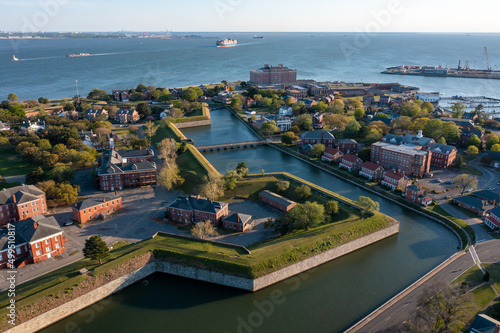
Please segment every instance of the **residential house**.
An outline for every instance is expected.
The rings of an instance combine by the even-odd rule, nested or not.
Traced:
[[[138,112],[134,109],[129,110],[125,109],[121,109],[116,112],[115,119],[116,122],[122,124],[134,123],[140,119]]]
[[[480,216],[485,216],[489,210],[491,210],[494,206],[487,204],[487,202],[479,198],[475,197],[471,195],[466,195],[459,197],[453,199],[454,203],[455,203],[460,207],[471,211],[476,213]]]
[[[362,164],[361,168],[360,175],[369,179],[370,180],[378,180],[383,179],[384,170],[380,165],[367,161]]]
[[[382,95],[381,97],[380,95],[379,101],[379,105],[381,105],[381,106],[390,104],[391,100],[391,96],[387,95]]]
[[[323,114],[322,114],[318,112],[312,115],[312,124],[314,129],[320,129],[324,127],[323,120]]]
[[[337,145],[340,151],[345,154],[351,154],[356,155],[358,152],[358,142],[352,139],[340,139]]]
[[[130,94],[128,90],[112,90],[113,100],[116,102],[129,102]]]
[[[265,190],[259,193],[259,200],[265,204],[286,213],[293,209],[297,204],[297,203],[284,197],[270,191]]]
[[[283,133],[288,131],[292,126],[292,122],[290,118],[286,116],[265,116],[263,121],[275,121],[276,125],[280,130]]]
[[[279,110],[279,115],[282,116],[291,116],[293,115],[293,111],[292,107],[284,106],[282,106]]]
[[[339,167],[347,169],[349,171],[359,171],[361,170],[361,166],[363,162],[360,158],[354,155],[348,154],[344,154],[341,159],[341,161],[339,165]]]
[[[368,106],[373,104],[375,103],[375,99],[373,95],[367,95],[363,96],[363,103],[364,105],[368,105]]]
[[[63,236],[63,232],[57,221],[54,217],[46,217],[42,215],[37,215],[16,223],[16,230],[14,238],[14,244],[10,244],[11,238],[10,231],[4,227],[0,232],[0,268],[17,268],[32,263],[37,263],[64,253],[65,251],[64,243],[66,240]],[[8,255],[10,245],[14,245],[14,251],[15,261],[13,266],[8,265]]]
[[[224,91],[220,91],[217,96],[214,97],[214,101],[221,103],[225,105],[229,105],[230,104],[233,97],[233,93]]]
[[[154,152],[150,149],[124,150],[119,151],[112,149],[103,153],[97,173],[101,190],[108,191],[122,190],[124,188],[148,186],[155,186],[157,182],[157,168],[154,159]]]
[[[0,225],[5,225],[5,224],[27,219],[34,216],[47,213],[46,196],[44,192],[32,185],[25,185],[0,190]]]
[[[324,152],[322,158],[323,161],[332,162],[340,162],[343,155],[343,153],[337,148],[327,147]]]
[[[485,225],[494,230],[498,228],[500,228],[500,207],[496,207],[490,211],[490,215],[485,219]]]
[[[471,120],[475,123],[478,120],[479,116],[474,112],[467,112],[462,115],[461,119]]]
[[[202,222],[208,221],[209,219],[214,226],[218,226],[222,219],[229,214],[227,203],[218,202],[209,200],[209,199],[198,196],[188,195],[183,196],[178,196],[167,208],[167,213],[170,220],[186,224]]]
[[[87,199],[77,203],[72,206],[73,218],[77,223],[82,224],[86,223],[89,221],[94,220],[100,217],[108,216],[122,209],[122,198],[116,195],[111,197],[95,198]]]
[[[472,195],[483,200],[492,205],[496,206],[496,205],[500,204],[500,194],[497,193],[492,191],[482,190],[484,191],[477,191],[472,193],[471,195]]]
[[[482,161],[485,157],[489,157],[491,159],[490,166],[494,167],[495,168],[500,168],[500,152],[490,151],[491,150],[487,150],[483,153],[482,157]]]
[[[474,135],[478,136],[482,143],[484,141],[485,133],[484,131],[478,130],[474,130],[473,128],[469,127],[463,127],[459,129],[461,130],[460,144],[461,146],[466,147],[467,145],[468,140]]]
[[[384,174],[381,184],[390,188],[393,190],[400,189],[400,190],[404,190],[411,182],[408,177],[403,174],[404,173],[397,172],[393,170],[387,170]]]
[[[45,129],[46,125],[44,121],[39,121],[35,122],[27,121],[21,125],[19,130],[21,134],[35,133],[43,131]]]
[[[233,213],[228,216],[223,218],[222,219],[222,226],[227,229],[232,230],[243,232],[244,232],[251,229],[252,227],[252,216],[250,215],[238,213]]]
[[[10,124],[6,122],[1,122],[0,120],[0,131],[7,131],[11,129],[10,126]]]
[[[164,119],[164,118],[168,117],[169,113],[169,111],[167,110],[165,110],[161,112],[160,115],[160,119]]]
[[[334,147],[335,145],[335,137],[329,131],[319,130],[318,131],[312,130],[313,131],[309,131],[302,134],[301,139],[299,143],[302,145],[310,144],[313,145],[320,143],[324,145],[326,146],[324,147]]]
[[[416,185],[412,185],[408,187],[407,187],[403,193],[403,196],[408,200],[423,206],[427,206],[431,204],[432,204],[432,199],[428,196],[425,195],[425,193],[424,189]]]
[[[88,121],[92,121],[99,117],[104,117],[102,118],[107,119],[109,118],[108,113],[105,109],[89,109],[85,111],[85,113],[84,118],[88,120]]]

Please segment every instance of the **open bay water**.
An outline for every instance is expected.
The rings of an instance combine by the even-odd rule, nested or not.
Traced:
[[[500,66],[500,34],[464,34],[390,33],[368,35],[352,33],[264,33],[265,39],[253,39],[253,33],[202,33],[203,36],[214,38],[164,40],[156,39],[56,39],[0,40],[0,100],[6,99],[11,91],[23,99],[44,97],[51,98],[72,97],[76,95],[75,80],[78,80],[80,95],[86,95],[94,88],[105,89],[109,94],[112,89],[131,89],[140,83],[165,87],[177,87],[249,79],[249,70],[261,68],[264,64],[281,64],[298,70],[298,78],[303,79],[314,79],[318,81],[377,82],[393,82],[420,87],[423,92],[439,91],[445,96],[465,96],[484,95],[490,97],[500,97],[500,80],[490,80],[401,76],[384,75],[380,73],[388,67],[400,65],[438,65],[456,67],[459,60],[469,60],[471,68],[487,68],[483,47],[488,47],[490,66],[496,71]],[[235,38],[239,42],[236,48],[216,48],[215,43],[217,38]],[[90,53],[89,57],[66,58],[65,54]],[[13,54],[22,61],[12,62]]]
[[[458,239],[445,227],[307,164],[293,157],[269,147],[255,148],[204,153],[205,157],[222,173],[235,168],[238,162],[245,161],[251,172],[256,173],[263,169],[268,172],[277,171],[287,171],[355,200],[361,195],[368,196],[378,201],[382,212],[400,221],[400,234],[394,236],[255,293],[251,293],[229,288],[163,274],[156,274],[104,300],[61,321],[42,331],[46,333],[79,332],[215,332],[258,333],[293,332],[341,332],[369,313],[449,257],[457,251]],[[227,142],[228,138],[234,143],[255,139],[245,126],[227,110],[212,111],[212,126],[183,130],[187,137],[194,139],[197,145],[213,144]],[[228,123],[232,129],[231,136],[227,137]]]

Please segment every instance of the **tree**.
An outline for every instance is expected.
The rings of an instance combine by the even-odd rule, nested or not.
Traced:
[[[365,147],[358,153],[358,157],[365,162],[370,160],[371,154],[371,148],[369,147]]]
[[[491,148],[492,152],[493,151],[499,152],[500,150],[500,144],[494,144]]]
[[[500,143],[500,139],[498,136],[494,135],[490,135],[486,136],[486,148],[487,150],[491,150],[491,149],[495,144],[499,144]]]
[[[344,136],[348,138],[357,138],[359,134],[360,128],[361,130],[361,125],[355,120],[351,120],[347,125],[345,130],[344,132]]]
[[[362,120],[365,115],[365,110],[362,108],[357,108],[354,112],[354,116],[357,121],[358,121]]]
[[[298,140],[300,138],[293,132],[287,132],[281,135],[281,139],[282,143],[288,144],[292,144]]]
[[[477,155],[479,151],[477,147],[472,145],[467,148],[467,153],[470,155]]]
[[[300,114],[296,119],[297,123],[305,130],[311,130],[312,128],[312,116],[308,114]]]
[[[265,135],[271,135],[275,133],[279,132],[279,128],[277,126],[275,121],[267,121],[261,126],[260,131]]]
[[[457,144],[460,140],[462,133],[460,129],[455,123],[451,122],[443,122],[442,130],[442,134],[448,144]]]
[[[235,170],[237,172],[238,180],[241,180],[247,176],[249,170],[245,162],[239,162]]]
[[[276,183],[277,189],[280,192],[285,192],[289,187],[291,182],[283,180],[280,180]]]
[[[74,203],[77,201],[78,197],[79,188],[70,184],[66,183],[63,183],[56,185],[52,193],[51,192],[53,198],[58,204],[65,205],[69,205]]]
[[[319,144],[315,144],[311,149],[311,155],[319,157],[324,152],[326,148],[324,144],[318,143]]]
[[[269,229],[273,229],[283,235],[297,229],[304,229],[309,230],[309,228],[316,227],[325,221],[325,207],[315,202],[307,202],[304,204],[297,204],[292,210],[275,220],[269,219],[265,224],[265,228]]]
[[[18,100],[18,96],[16,94],[12,93],[10,93],[7,98],[9,100],[7,101],[13,102],[17,102]]]
[[[149,138],[150,143],[153,135],[154,136],[156,133],[159,127],[159,125],[155,125],[152,121],[147,121],[145,125],[147,137],[148,136]]]
[[[457,155],[454,162],[454,167],[457,169],[461,169],[463,165],[464,161],[463,157],[461,156],[463,155]]]
[[[83,249],[83,253],[85,257],[94,260],[99,260],[99,263],[102,264],[102,259],[106,258],[110,253],[109,249],[105,241],[101,237],[100,235],[95,235],[90,237],[90,238],[86,240],[85,245]]]
[[[74,111],[75,109],[75,107],[73,103],[71,102],[66,102],[63,107],[64,111]]]
[[[419,299],[418,304],[422,304],[414,315],[405,323],[406,331],[413,332],[426,332],[433,333],[458,332],[457,327],[464,327],[470,319],[470,314],[475,308],[471,294],[466,287],[449,285],[441,281],[424,290]]]
[[[307,198],[311,196],[312,192],[310,187],[306,185],[300,185],[302,186],[298,186],[295,190],[296,195],[303,199]]]
[[[375,212],[379,211],[380,207],[378,202],[373,201],[371,198],[363,196],[358,197],[357,206],[361,207],[363,219],[365,215],[368,211]]]
[[[440,137],[438,141],[437,142],[437,143],[445,145],[447,144],[446,139],[444,137]]]
[[[325,205],[325,212],[330,215],[334,215],[338,213],[339,211],[338,201],[330,200]]]
[[[164,138],[157,146],[157,147],[159,151],[159,157],[167,161],[174,160],[176,159],[177,155],[177,148],[175,140],[170,138]]]
[[[66,164],[59,163],[54,166],[49,172],[47,172],[46,176],[49,180],[53,180],[58,183],[66,182],[70,182],[73,180],[75,172],[74,169],[69,166],[65,165]]]
[[[412,118],[419,114],[422,110],[420,105],[414,101],[407,101],[409,102],[404,102],[401,106],[401,114],[402,116],[406,116]]]
[[[224,181],[224,184],[227,189],[231,190],[235,188],[236,188],[237,184],[238,175],[236,170],[231,170],[223,177]]]
[[[459,102],[457,103],[455,103],[451,108],[451,109],[453,112],[452,117],[455,118],[461,118],[465,112],[466,108],[465,105]]]
[[[95,88],[88,94],[88,99],[100,100],[104,100],[107,99],[107,93],[103,90],[102,90]]]
[[[52,149],[52,145],[50,144],[49,140],[45,139],[40,139],[37,143],[38,148],[42,150],[46,150],[47,151]]]
[[[468,188],[471,189],[476,189],[478,184],[478,178],[475,176],[467,174],[462,174],[454,178],[454,180],[456,185],[458,185],[462,190],[461,195],[463,195]]]
[[[222,177],[213,173],[209,173],[209,175],[205,176],[203,180],[203,184],[201,186],[200,190],[200,194],[210,200],[215,200],[224,194],[223,184],[224,185]]]
[[[39,103],[42,104],[47,104],[51,101],[49,99],[42,97],[41,96],[38,100]]]
[[[145,118],[151,114],[151,110],[149,106],[144,102],[140,102],[137,106],[137,108],[136,109],[139,114],[141,118]]]
[[[433,104],[429,102],[424,102],[421,107],[421,109],[426,111],[426,113],[431,114],[429,113],[433,113],[435,108]]]
[[[351,119],[347,116],[343,114],[333,114],[325,116],[323,121],[325,125],[329,126],[330,130],[336,128],[340,130],[338,131],[343,131],[346,127],[350,120]]]
[[[194,225],[190,232],[191,234],[192,235],[198,238],[202,239],[206,239],[209,237],[218,235],[212,224],[210,220],[206,220],[205,222],[200,222]]]
[[[44,180],[45,176],[45,174],[42,168],[40,167],[38,167],[34,169],[27,174],[25,180],[26,184],[34,185],[35,184]]]
[[[404,116],[402,116],[397,118],[392,122],[392,126],[394,130],[399,130],[402,132],[407,131],[412,121],[410,117]]]
[[[170,159],[164,163],[158,175],[158,184],[163,187],[167,190],[172,190],[176,186],[183,184],[185,180],[181,176],[180,171],[177,164],[174,159]]]
[[[489,166],[491,165],[492,161],[491,157],[484,155],[486,156],[482,156],[480,160],[480,163],[484,165]]]
[[[482,143],[479,137],[475,134],[473,134],[467,141],[467,146],[476,146],[478,149],[481,148]]]
[[[333,108],[333,112],[337,114],[345,112],[344,111],[345,107],[345,103],[340,99],[336,98],[334,101]]]

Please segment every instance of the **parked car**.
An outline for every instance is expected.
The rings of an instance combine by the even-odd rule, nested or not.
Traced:
[[[62,225],[65,226],[70,226],[74,224],[74,222],[70,221],[68,222],[66,222]]]
[[[437,183],[441,183],[441,179],[439,178],[437,179],[436,180]]]
[[[451,199],[453,198],[449,195],[448,195],[444,198],[448,200]]]
[[[495,189],[496,188],[492,187],[488,189],[491,191],[494,191]]]

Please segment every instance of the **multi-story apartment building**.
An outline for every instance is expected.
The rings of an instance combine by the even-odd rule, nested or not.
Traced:
[[[139,120],[141,118],[136,110],[129,110],[121,109],[116,112],[115,119],[115,121],[121,124],[124,124],[133,123]]]
[[[324,145],[326,146],[324,147],[334,147],[335,145],[335,137],[328,131],[320,130],[316,131],[312,130],[302,134],[301,139],[299,143],[302,145],[309,145],[307,144],[314,145],[320,143]]]
[[[361,170],[361,166],[363,162],[359,157],[354,155],[348,154],[344,154],[341,158],[341,163],[340,161],[339,167],[347,169],[349,171],[359,171]]]
[[[384,142],[379,142],[372,145],[371,154],[371,162],[379,164],[386,169],[394,169],[409,175],[417,176],[421,176],[430,171],[431,159],[432,153],[428,151],[422,151],[420,146],[404,145],[399,146]]]
[[[54,217],[46,217],[42,215],[37,215],[24,220],[20,221],[15,224],[16,229],[14,243],[15,246],[13,250],[15,258],[14,266],[18,268],[30,263],[37,263],[65,252],[63,232],[57,221]],[[8,229],[3,228],[0,232],[0,268],[7,268],[8,260],[8,256],[10,237]]]
[[[393,171],[394,170],[389,170],[385,172],[384,173],[383,179],[381,183],[381,184],[390,188],[393,190],[399,189],[404,190],[410,183],[410,179],[409,181],[408,177],[401,173]]]
[[[125,151],[109,150],[103,153],[97,173],[101,190],[108,191],[122,190],[123,188],[147,186],[154,186],[157,182],[157,169],[154,160],[154,152],[150,149],[138,149]]]
[[[356,155],[358,152],[358,142],[352,139],[340,139],[338,142],[338,147],[342,153],[347,154],[352,154]]]
[[[89,121],[92,121],[99,117],[104,117],[102,118],[107,119],[109,118],[108,113],[106,110],[102,109],[89,109],[85,111],[85,114],[84,118]]]
[[[297,70],[290,69],[280,64],[276,67],[265,64],[264,67],[257,70],[250,71],[250,81],[257,85],[267,85],[282,84],[291,85],[296,84],[297,80]]]
[[[427,206],[431,204],[433,200],[429,197],[425,195],[425,192],[423,188],[419,187],[416,185],[412,185],[408,187],[407,187],[403,193],[403,196],[408,200],[423,206]]]
[[[0,225],[4,225],[8,223],[27,219],[40,214],[45,214],[47,211],[46,196],[44,192],[32,185],[26,185],[24,186],[18,186],[0,191]]]
[[[72,206],[73,218],[77,223],[82,224],[86,223],[89,221],[94,220],[100,217],[108,216],[122,209],[122,198],[118,196],[110,196],[112,197],[94,198],[88,199],[77,203]]]
[[[367,161],[362,164],[361,168],[360,175],[369,179],[370,180],[374,179],[375,180],[379,180],[383,178],[384,170],[380,165]]]

